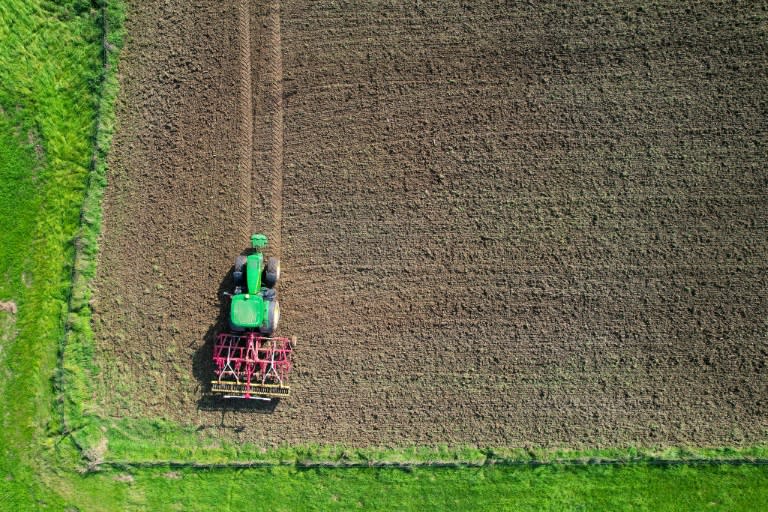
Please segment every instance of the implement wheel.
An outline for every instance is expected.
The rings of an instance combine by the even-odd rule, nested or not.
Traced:
[[[279,259],[271,256],[268,260],[267,265],[264,272],[264,285],[269,288],[275,287],[279,279],[280,275],[280,263]]]
[[[278,301],[274,299],[269,301],[268,306],[267,318],[260,329],[261,334],[265,336],[271,336],[277,328],[280,317],[280,310]]]

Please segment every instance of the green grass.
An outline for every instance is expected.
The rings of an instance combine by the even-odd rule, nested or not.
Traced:
[[[24,272],[28,264],[29,251],[27,247],[29,233],[34,230],[35,220],[34,215],[26,215],[25,212],[37,212],[40,208],[40,200],[35,189],[36,182],[35,173],[39,165],[32,146],[21,139],[24,135],[19,127],[13,125],[7,115],[3,113],[0,116],[0,219],[14,219],[16,222],[3,222],[3,228],[0,232],[0,259],[3,263],[3,275],[0,281],[0,299],[19,296],[16,291],[22,289]]]
[[[625,466],[590,466],[496,467],[449,469],[302,469],[287,467],[219,471],[164,468],[127,472],[113,471],[91,475],[77,481],[69,490],[90,510],[169,510],[202,511],[266,510],[279,511],[372,510],[426,511],[461,510],[496,511],[641,510],[654,511],[677,510],[765,510],[768,505],[768,468],[752,466],[686,466],[660,467],[636,464]]]
[[[19,314],[0,313],[0,510],[61,510],[75,506],[82,510],[384,510],[608,510],[751,510],[768,508],[766,467],[753,465],[653,465],[642,462],[623,465],[502,465],[517,462],[567,459],[585,463],[603,459],[637,460],[709,458],[768,459],[766,447],[693,449],[563,451],[437,447],[347,449],[342,446],[261,447],[228,445],[163,420],[105,421],[89,409],[92,334],[90,330],[89,281],[95,270],[96,243],[101,221],[100,203],[105,183],[105,157],[114,124],[112,105],[117,89],[114,52],[102,53],[102,10],[89,1],[5,0],[0,4],[0,300],[16,301]],[[337,464],[460,462],[492,465],[454,468],[302,468],[302,464],[326,461]],[[121,46],[122,5],[116,0],[108,8],[110,49]],[[234,460],[273,463],[270,467],[201,469],[189,463],[226,464]],[[97,472],[83,473],[82,469],[103,459],[110,461]],[[170,459],[184,464],[172,467],[161,464]]]
[[[60,2],[9,0],[0,3],[0,151],[0,240],[1,300],[14,300],[19,308],[13,331],[3,333],[1,363],[3,412],[0,427],[0,497],[0,506],[13,510],[30,510],[60,501],[41,481],[40,474],[46,470],[58,428],[56,416],[51,414],[53,395],[51,386],[66,315],[74,248],[73,238],[80,224],[79,218],[90,165],[99,79],[101,74],[101,45],[97,11],[87,2]]]

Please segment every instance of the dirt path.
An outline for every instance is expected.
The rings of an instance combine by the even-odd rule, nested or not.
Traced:
[[[103,407],[110,415],[163,415],[241,440],[372,444],[453,443],[568,446],[700,444],[735,445],[763,442],[768,432],[768,304],[765,300],[768,202],[765,193],[766,45],[756,9],[668,2],[648,10],[633,3],[504,7],[495,3],[329,4],[314,2],[249,2],[249,29],[243,28],[243,4],[132,2],[129,11],[129,39],[123,59],[119,130],[112,156],[97,304]],[[210,344],[221,311],[217,299],[234,256],[246,245],[244,225],[266,231],[283,257],[282,332],[299,336],[293,396],[265,417],[263,409],[223,411],[202,396],[210,372]]]

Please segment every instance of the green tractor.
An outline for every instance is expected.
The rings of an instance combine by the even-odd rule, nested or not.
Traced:
[[[212,382],[211,392],[229,398],[238,398],[268,400],[283,398],[290,395],[289,374],[292,367],[292,351],[296,344],[296,337],[277,337],[273,335],[277,328],[280,317],[280,312],[275,288],[280,277],[280,264],[278,259],[273,257],[266,260],[262,250],[267,244],[267,236],[260,234],[255,234],[250,238],[253,250],[250,255],[237,257],[233,270],[234,289],[232,293],[224,294],[230,297],[229,317],[229,329],[218,334],[214,343],[213,356],[216,378]]]
[[[252,248],[256,251],[247,256],[238,256],[235,262],[233,274],[234,288],[231,298],[229,321],[230,328],[234,332],[256,331],[265,336],[270,336],[277,328],[280,316],[279,304],[277,300],[275,287],[280,277],[280,263],[277,258],[271,257],[266,260],[262,250],[267,244],[267,237],[262,234],[254,234],[251,238]]]

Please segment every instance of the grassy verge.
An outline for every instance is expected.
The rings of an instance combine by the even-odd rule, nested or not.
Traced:
[[[61,504],[57,495],[46,488],[41,476],[50,470],[55,451],[66,446],[59,437],[58,416],[50,414],[53,408],[52,382],[60,339],[63,335],[71,283],[75,236],[80,224],[80,211],[91,163],[95,114],[101,73],[99,11],[88,2],[73,0],[63,2],[8,0],[0,4],[0,182],[0,300],[13,300],[18,310],[12,331],[3,333],[0,360],[0,387],[2,394],[0,481],[1,509],[28,510]],[[73,454],[61,452],[65,459]]]
[[[424,511],[461,510],[514,511],[636,510],[660,511],[669,510],[764,510],[768,505],[768,469],[762,466],[679,466],[663,468],[635,464],[626,466],[545,466],[533,469],[525,467],[438,469],[415,468],[410,470],[361,468],[343,469],[281,467],[222,471],[163,468],[145,469],[137,472],[111,471],[91,475],[77,481],[69,490],[87,510],[271,510],[275,511],[378,510]]]
[[[89,304],[91,297],[90,283],[95,275],[102,216],[101,203],[106,185],[107,164],[106,159],[115,126],[114,106],[119,86],[117,76],[118,53],[123,44],[124,35],[123,28],[124,8],[121,2],[111,1],[103,4],[95,22],[99,25],[102,50],[101,59],[101,77],[95,114],[95,128],[93,140],[93,150],[85,195],[82,201],[79,229],[75,237],[76,250],[71,278],[71,289],[65,335],[61,337],[60,356],[56,381],[56,388],[64,434],[70,435],[77,445],[81,446],[80,438],[86,438],[94,428],[95,416],[86,408],[92,393],[89,376],[94,371],[93,360],[93,335],[91,326],[92,312]]]
[[[108,449],[102,458],[103,462],[120,465],[153,465],[171,462],[177,465],[187,464],[196,466],[229,464],[233,465],[284,464],[341,466],[370,465],[384,466],[421,465],[445,466],[454,465],[529,464],[534,463],[600,464],[607,462],[645,462],[656,463],[690,461],[768,461],[768,446],[738,447],[690,447],[592,449],[588,450],[531,448],[527,449],[504,447],[487,448],[444,446],[380,447],[352,448],[342,445],[322,445],[284,446],[271,448],[250,444],[236,444],[202,434],[193,427],[184,427],[161,420],[133,420],[96,422],[95,436],[87,443],[93,446],[108,439]]]

